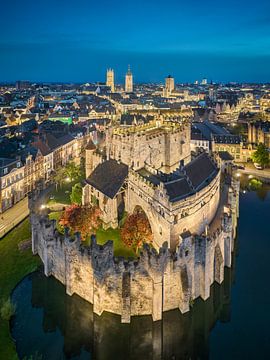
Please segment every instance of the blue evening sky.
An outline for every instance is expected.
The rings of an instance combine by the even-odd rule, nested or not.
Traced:
[[[215,81],[270,82],[270,0],[229,0],[223,1],[205,0],[201,1],[193,0],[186,1],[176,0],[140,0],[134,1],[112,0],[41,0],[0,0],[0,81],[13,81],[19,79],[34,81],[66,81],[83,82],[104,81],[107,66],[114,68],[117,82],[121,82],[129,63],[134,75],[135,82],[150,81],[156,82],[161,81],[170,73],[180,82],[192,81],[206,77]]]

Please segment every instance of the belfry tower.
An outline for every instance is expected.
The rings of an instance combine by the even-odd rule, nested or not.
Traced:
[[[111,88],[111,92],[114,92],[115,91],[114,82],[114,70],[112,69],[107,69],[106,85]]]
[[[130,64],[128,67],[128,72],[126,73],[125,80],[125,91],[126,93],[130,93],[133,92],[133,76],[130,69]]]

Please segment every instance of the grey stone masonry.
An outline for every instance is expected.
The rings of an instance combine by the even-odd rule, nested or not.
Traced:
[[[210,297],[210,288],[214,281],[221,283],[224,278],[224,266],[231,267],[231,255],[233,250],[238,214],[238,205],[239,183],[232,179],[227,202],[220,220],[220,227],[210,235],[207,230],[200,236],[187,233],[179,237],[179,244],[175,250],[169,249],[166,241],[158,251],[145,244],[138,259],[126,259],[114,256],[113,249],[113,242],[109,240],[105,245],[98,245],[94,235],[89,246],[83,246],[79,233],[72,237],[66,229],[64,236],[56,230],[56,222],[45,215],[34,209],[35,199],[31,200],[32,252],[39,255],[44,265],[45,276],[53,276],[66,286],[66,291],[68,295],[77,294],[92,304],[94,312],[100,316],[104,310],[121,315],[121,321],[129,323],[132,315],[151,315],[154,321],[161,320],[163,312],[177,308],[183,313],[188,311],[193,300],[199,297],[205,300]]]

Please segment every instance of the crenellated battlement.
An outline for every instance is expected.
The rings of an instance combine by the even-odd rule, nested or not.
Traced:
[[[189,311],[190,302],[199,297],[206,300],[210,295],[210,286],[215,281],[222,283],[224,276],[224,266],[231,267],[231,255],[233,251],[238,212],[238,201],[239,183],[233,182],[229,195],[228,204],[220,222],[220,226],[212,231],[207,227],[201,236],[184,233],[179,237],[179,244],[175,250],[169,249],[165,235],[163,244],[158,251],[149,245],[145,244],[137,259],[114,257],[113,242],[109,240],[103,245],[99,245],[93,235],[89,246],[84,246],[79,233],[71,236],[67,228],[64,234],[58,233],[55,220],[50,220],[47,214],[42,214],[33,206],[31,210],[32,240],[33,253],[39,255],[43,262],[46,276],[53,276],[66,285],[66,290],[69,295],[76,294],[93,304],[94,312],[100,315],[104,310],[121,315],[121,322],[130,322],[131,316],[140,315],[152,315],[154,321],[162,319],[162,312],[178,308],[183,313]]]

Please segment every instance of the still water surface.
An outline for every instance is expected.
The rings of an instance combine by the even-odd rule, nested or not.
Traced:
[[[214,284],[211,291],[211,297],[205,302],[199,299],[194,304],[191,312],[182,316],[178,311],[165,312],[163,322],[153,323],[150,317],[133,318],[131,324],[121,324],[119,317],[107,313],[99,317],[93,314],[91,305],[76,296],[69,297],[65,293],[65,288],[53,278],[48,279],[39,272],[26,277],[17,287],[13,293],[13,301],[17,303],[17,312],[12,324],[12,334],[16,341],[17,349],[20,359],[36,354],[38,359],[49,360],[72,359],[122,360],[127,359],[151,360],[156,359],[270,359],[270,280],[270,192],[265,188],[257,192],[250,192],[240,195],[240,215],[236,248],[233,268],[225,270],[225,280],[221,286]]]

